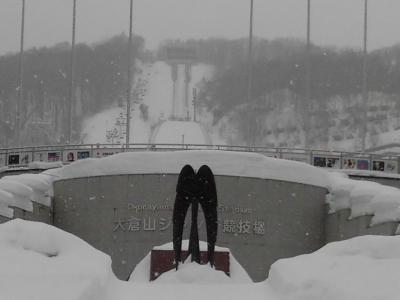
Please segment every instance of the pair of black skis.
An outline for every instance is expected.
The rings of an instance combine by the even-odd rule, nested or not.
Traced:
[[[173,242],[175,257],[175,266],[178,270],[179,263],[182,262],[182,240],[185,218],[190,205],[192,206],[192,217],[188,253],[187,257],[191,254],[191,261],[196,262],[200,264],[200,257],[199,240],[197,219],[198,215],[198,206],[200,204],[205,216],[207,236],[207,246],[208,244],[207,258],[209,263],[214,267],[214,253],[218,227],[217,204],[217,194],[214,176],[211,170],[208,166],[204,165],[200,168],[196,174],[194,170],[190,165],[185,165],[181,171],[178,180],[176,191],[176,196],[173,214]]]

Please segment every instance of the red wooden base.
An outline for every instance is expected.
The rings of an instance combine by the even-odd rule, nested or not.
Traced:
[[[151,253],[150,279],[150,282],[158,278],[162,274],[175,268],[174,261],[174,250],[152,250]],[[229,252],[226,251],[220,252],[215,251],[215,269],[221,271],[225,272],[229,276],[230,274],[230,269]],[[207,258],[207,251],[200,251],[200,258],[201,264],[206,264]],[[182,257],[185,259],[187,256],[187,251],[182,251]]]

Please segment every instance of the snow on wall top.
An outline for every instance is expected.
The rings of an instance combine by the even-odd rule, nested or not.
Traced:
[[[279,159],[270,158],[260,154],[210,150],[200,150],[198,151],[144,152],[139,152],[123,153],[100,159],[88,159],[76,162],[61,169],[58,174],[62,179],[76,178],[92,176],[128,174],[179,174],[184,165],[191,164],[196,170],[206,163],[212,170],[215,175],[237,176],[279,180],[299,183],[323,187],[328,187],[326,171],[311,166],[304,163],[297,162]]]
[[[351,213],[350,218],[354,218],[366,215],[372,215],[371,226],[390,221],[400,222],[400,190],[396,188],[369,181],[350,180],[346,174],[336,172],[329,173],[329,180],[330,184],[329,189],[330,193],[326,197],[327,202],[330,206],[330,213],[333,213],[339,210],[351,208]]]
[[[49,193],[52,189],[52,184],[53,180],[52,176],[47,175],[42,173],[43,174],[25,174],[10,176],[6,176],[0,179],[0,215],[9,218],[13,218],[14,215],[13,208],[19,208],[31,212],[33,211],[33,202],[35,202],[50,207],[51,205],[51,201]]]

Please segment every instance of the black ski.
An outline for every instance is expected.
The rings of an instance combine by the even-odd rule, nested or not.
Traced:
[[[188,252],[188,256],[191,255],[191,260],[200,263],[200,255],[198,229],[197,223],[198,211],[198,205],[200,204],[205,216],[207,231],[207,258],[211,265],[214,266],[214,253],[218,227],[217,206],[217,195],[215,182],[213,173],[208,166],[203,165],[196,175],[191,165],[186,165],[181,171],[178,180],[173,215],[173,240],[175,256],[175,265],[177,270],[179,264],[182,260],[181,255],[182,238],[185,218],[190,205],[192,205],[192,218]]]

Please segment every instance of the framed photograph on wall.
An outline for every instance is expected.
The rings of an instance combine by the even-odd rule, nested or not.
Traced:
[[[319,167],[326,167],[327,165],[327,161],[326,157],[314,157],[313,160],[313,165]]]
[[[374,160],[373,163],[373,170],[376,171],[384,171],[385,169],[385,163],[384,161]]]
[[[16,165],[20,164],[20,155],[18,154],[10,154],[8,157],[8,165]]]

